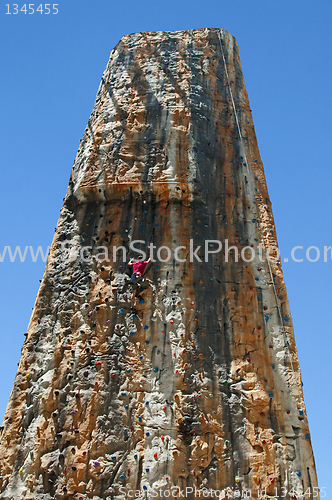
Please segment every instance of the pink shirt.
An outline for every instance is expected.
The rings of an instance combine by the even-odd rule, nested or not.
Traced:
[[[135,262],[131,265],[133,265],[133,273],[140,273],[142,276],[147,264],[147,262],[145,261],[137,261],[139,262]]]

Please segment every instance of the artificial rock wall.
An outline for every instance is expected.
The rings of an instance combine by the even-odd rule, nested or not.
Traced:
[[[200,29],[190,31],[141,33],[124,36],[111,53],[84,136],[80,144],[46,268],[22,350],[22,356],[2,428],[1,442],[0,499],[121,499],[133,494],[152,499],[151,487],[157,489],[157,498],[164,498],[163,491],[188,488],[186,498],[195,498],[195,489],[210,488],[205,498],[216,498],[211,489],[220,491],[220,498],[237,498],[250,490],[254,499],[264,490],[271,497],[288,492],[286,498],[296,498],[296,492],[318,486],[302,392],[300,372],[281,264],[259,258],[269,250],[275,257],[276,233],[235,38],[222,29]],[[155,260],[145,274],[152,284],[146,294],[136,301],[137,315],[130,312],[132,288],[127,260],[138,255],[128,248],[133,240],[141,240],[140,249],[153,243]],[[235,260],[235,249],[226,254],[224,244],[242,249],[247,245],[257,253],[252,261]],[[217,239],[224,245],[220,252],[208,255],[204,242]],[[170,261],[156,260],[156,251],[163,245],[172,250]],[[115,263],[111,255],[114,246],[128,250],[124,263],[120,249]],[[102,261],[99,246],[109,249],[109,258]],[[74,254],[83,247],[89,247],[77,259]],[[215,242],[207,250],[218,250]],[[159,255],[166,259],[166,248]]]

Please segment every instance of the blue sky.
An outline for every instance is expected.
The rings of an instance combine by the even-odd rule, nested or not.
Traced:
[[[237,38],[241,60],[274,214],[282,257],[290,257],[291,248],[298,245],[305,248],[316,245],[323,254],[323,247],[331,245],[331,163],[329,151],[331,137],[332,3],[327,0],[308,1],[286,0],[181,1],[155,2],[151,0],[119,2],[108,0],[58,0],[58,14],[7,14],[6,2],[2,0],[0,6],[0,28],[1,184],[0,253],[6,245],[46,247],[51,243],[76,152],[91,111],[100,80],[111,50],[124,34],[142,31],[181,30],[208,27],[223,27]],[[317,262],[283,263],[283,269],[291,307],[304,386],[304,391],[320,487],[327,487],[327,499],[332,493],[330,474],[331,459],[329,453],[331,446],[330,417],[332,408],[330,359],[331,355],[331,259],[324,264],[322,256]],[[2,307],[0,365],[1,388],[0,397],[0,420],[4,413],[14,379],[27,326],[45,265],[41,260],[11,263],[7,257],[0,265],[0,303]],[[14,12],[13,3],[9,3],[9,11]]]

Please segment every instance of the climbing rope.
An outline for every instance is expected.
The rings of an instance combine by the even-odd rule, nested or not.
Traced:
[[[236,121],[237,128],[239,135],[241,143],[244,161],[248,174],[248,178],[250,186],[254,193],[254,187],[252,183],[251,178],[248,161],[246,156],[244,144],[239,122],[235,103],[228,73],[225,56],[222,44],[221,37],[221,29],[218,30],[218,35],[225,71],[226,76],[232,104]],[[297,379],[292,360],[291,354],[289,348],[289,344],[281,310],[278,300],[278,296],[274,279],[270,263],[269,258],[267,259],[268,268],[273,288],[278,312],[281,324],[283,336],[284,336],[286,352],[287,352],[290,361],[291,369],[295,378],[296,386],[300,402],[300,404],[302,400],[301,395],[299,388]],[[257,219],[258,219],[261,236],[265,252],[268,257],[268,255],[263,232],[262,228],[262,224],[260,216],[259,211],[256,204],[257,212]]]

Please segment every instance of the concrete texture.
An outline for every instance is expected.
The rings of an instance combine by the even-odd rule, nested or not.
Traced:
[[[189,31],[141,33],[124,36],[112,52],[97,94],[96,101],[76,157],[71,178],[22,351],[21,360],[3,424],[1,439],[0,499],[116,499],[133,497],[164,498],[167,489],[192,499],[205,487],[204,498],[215,498],[216,489],[220,498],[258,497],[263,493],[297,499],[300,491],[316,492],[317,482],[290,313],[280,262],[261,262],[257,250],[275,255],[276,235],[271,208],[235,39],[223,29],[202,29]],[[122,263],[121,250],[115,263],[112,258],[112,246],[122,246],[128,251],[133,240],[142,240],[141,248],[167,246],[173,253],[169,262],[154,261],[146,271],[151,286],[136,304],[137,314],[130,313],[132,288],[127,261],[136,255],[131,249]],[[257,252],[253,262],[236,261],[232,250],[226,263],[225,241],[241,249],[248,246]],[[223,242],[222,252],[208,255],[204,244],[210,239]],[[109,261],[100,259],[100,245],[109,248]],[[196,254],[202,261],[190,257],[190,247],[202,247]],[[84,245],[90,247],[81,258],[73,258]],[[184,262],[173,259],[176,247],[185,246],[177,254]]]

